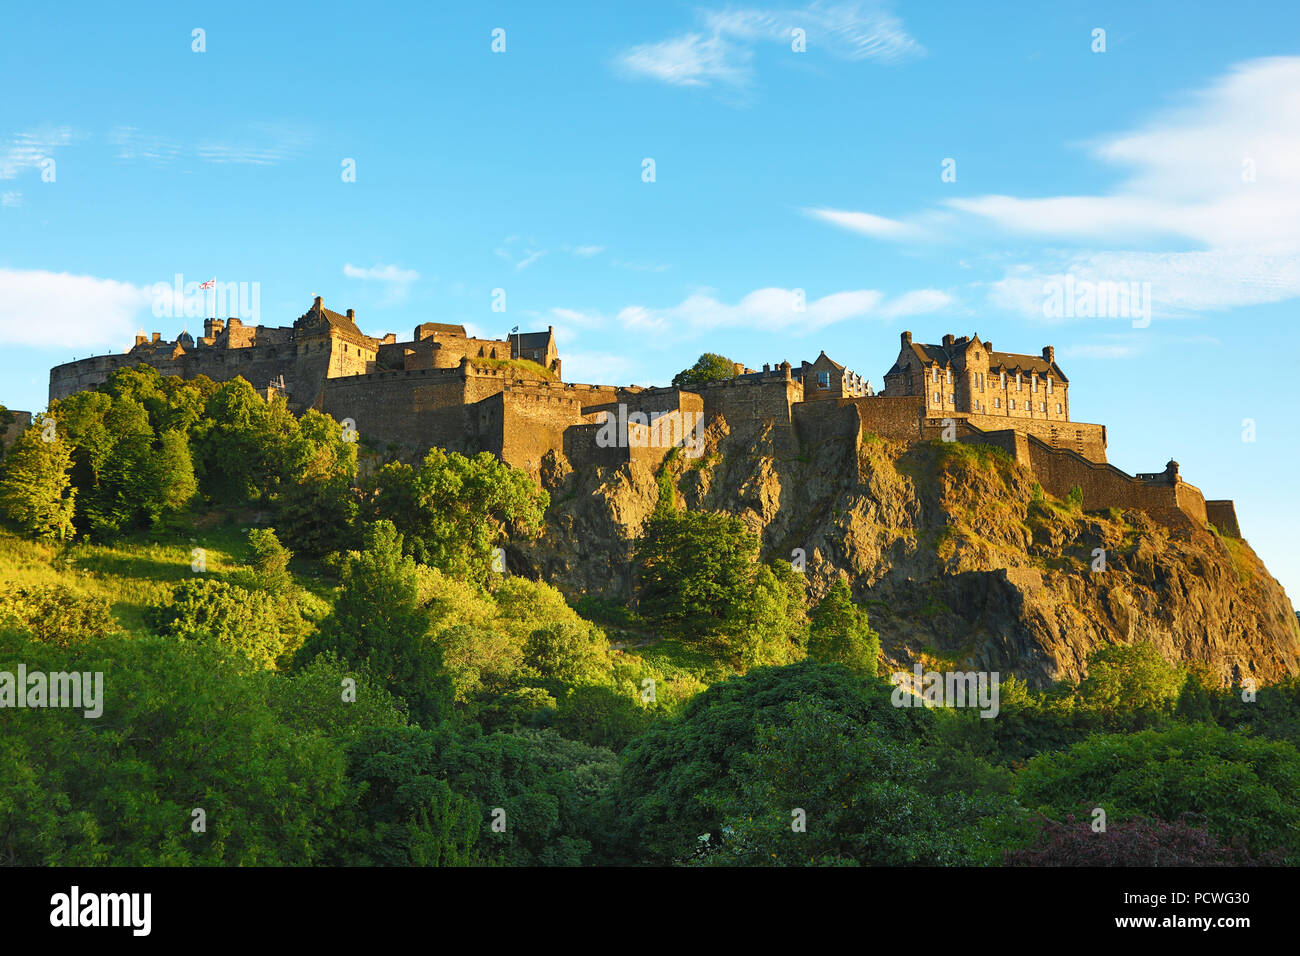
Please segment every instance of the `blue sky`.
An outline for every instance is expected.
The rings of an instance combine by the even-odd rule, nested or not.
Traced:
[[[1300,264],[1300,14],[1293,3],[1162,3],[828,3],[805,6],[659,4],[389,4],[63,4],[57,17],[36,5],[9,6],[0,44],[0,400],[11,408],[43,408],[49,365],[127,346],[138,327],[170,338],[199,321],[153,317],[151,287],[174,278],[258,283],[261,323],[288,326],[319,293],[333,309],[355,308],[363,330],[404,334],[421,321],[465,322],[484,335],[555,325],[569,381],[660,384],[706,349],[755,366],[828,354],[880,384],[905,328],[924,341],[977,332],[1004,350],[1034,352],[1051,343],[1070,380],[1073,417],[1109,425],[1110,461],[1130,472],[1160,470],[1171,455],[1207,496],[1236,498],[1243,532],[1294,596],[1300,587],[1299,522],[1289,494],[1300,462],[1293,337]],[[1067,277],[1078,283],[1131,283],[1151,317],[1046,315],[1044,290]],[[493,289],[506,290],[506,313],[491,311]],[[496,28],[505,30],[505,52],[491,50]],[[194,29],[204,30],[205,52],[192,51]]]

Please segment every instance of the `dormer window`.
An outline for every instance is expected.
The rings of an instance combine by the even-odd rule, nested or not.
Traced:
[[[952,384],[952,372],[949,368],[946,373],[946,384]]]
[[[939,380],[939,370],[936,365],[932,370],[932,381],[937,384]]]
[[[1053,390],[1053,384],[1052,379],[1049,374],[1046,379],[1047,386],[1047,390],[1048,394],[1052,394]]]
[[[1005,390],[1007,386],[1007,376],[1005,372],[1001,372],[1000,375],[1000,385],[1001,389]]]
[[[1017,391],[1022,391],[1022,380],[1021,373],[1017,371],[1016,376],[1016,385]]]
[[[817,381],[819,388],[826,389],[830,388],[830,375],[829,371],[819,371],[817,374]]]

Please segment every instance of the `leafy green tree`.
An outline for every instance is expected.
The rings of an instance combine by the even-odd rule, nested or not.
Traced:
[[[43,416],[19,436],[0,468],[0,508],[11,524],[24,534],[39,538],[66,540],[74,534],[75,491],[69,478],[73,463],[68,445],[59,436],[53,441],[43,441]]]
[[[469,458],[434,447],[417,469],[403,463],[389,463],[378,472],[370,496],[373,517],[390,520],[405,535],[408,552],[418,561],[465,579],[484,580],[489,572],[495,543],[502,529],[529,536],[539,532],[550,497],[523,472],[504,464],[487,451]]]
[[[352,526],[358,512],[358,503],[352,486],[357,474],[357,443],[344,440],[342,426],[331,417],[313,409],[307,411],[298,422],[298,432],[286,457],[287,471],[277,497],[277,524],[285,540],[301,553],[314,556],[355,547]]]
[[[33,671],[102,674],[100,717],[86,718],[84,709],[53,708],[39,713],[0,707],[0,858],[10,865],[55,866],[309,865],[321,861],[333,822],[348,800],[343,748],[314,730],[298,731],[280,722],[267,700],[276,674],[246,668],[216,645],[149,636],[75,641],[63,648],[0,632],[0,670],[13,672],[20,661]]]
[[[883,680],[856,675],[843,668],[805,661],[784,667],[764,667],[708,688],[689,702],[679,717],[657,722],[623,750],[614,814],[620,827],[621,860],[665,864],[695,857],[701,834],[717,835],[739,782],[728,773],[743,753],[753,751],[760,728],[786,721],[790,702],[817,700],[827,711],[845,716],[861,727],[872,726],[875,737],[896,741],[914,738],[932,724],[929,710],[895,708],[890,701],[891,687]]]
[[[369,866],[464,866],[480,863],[475,846],[479,839],[483,812],[476,802],[451,790],[439,762],[441,739],[417,728],[375,728],[364,731],[348,750],[348,775],[358,799],[339,847],[339,858],[331,862]]]
[[[282,592],[292,587],[293,579],[287,568],[293,554],[280,543],[273,528],[251,528],[247,533],[249,549],[248,565],[251,572],[251,578],[255,585],[265,590],[273,592]]]
[[[117,630],[108,602],[98,597],[81,593],[61,583],[44,586],[0,589],[0,626],[26,632],[39,642],[67,646],[71,641],[91,637],[101,637]]]
[[[672,386],[676,388],[689,389],[709,382],[727,380],[736,377],[735,363],[730,359],[719,354],[706,352],[702,354],[692,366],[676,374],[672,380]]]
[[[158,440],[157,480],[159,484],[159,493],[157,500],[157,514],[180,512],[185,510],[197,495],[198,485],[194,470],[188,435],[182,429],[174,428],[161,433]]]
[[[749,601],[759,540],[738,518],[710,512],[694,511],[672,511],[653,516],[636,542],[634,557],[639,611],[648,621],[670,634],[692,640],[711,639],[727,634],[742,617]]]
[[[840,578],[813,611],[808,642],[808,655],[816,660],[829,663],[839,663],[858,673],[874,676],[877,671],[877,663],[880,653],[879,634],[870,628],[866,611],[853,603],[850,589],[846,581]]]
[[[1014,807],[1008,802],[956,793],[931,794],[925,784],[937,767],[913,741],[895,739],[816,698],[789,702],[780,716],[759,728],[748,750],[731,764],[731,786],[718,807],[723,822],[701,843],[702,861],[714,865],[966,865],[991,862],[1000,854],[994,826],[1014,819]]]
[[[1252,738],[1203,723],[1125,734],[1096,734],[1062,752],[1042,754],[1030,761],[1017,778],[1015,789],[1021,804],[1059,821],[1072,813],[1091,820],[1093,808],[1105,809],[1109,821],[1121,821],[1138,815],[1201,826],[1218,839],[1230,844],[1239,835],[1254,853],[1283,850],[1291,863],[1300,858],[1300,753],[1290,743]]]
[[[199,577],[182,583],[175,588],[171,603],[154,608],[146,615],[147,621],[159,634],[189,640],[215,642],[238,651],[259,667],[272,667],[287,650],[285,636],[280,624],[275,597],[265,592],[251,590],[211,578]]]
[[[430,613],[420,604],[419,581],[414,560],[402,554],[402,537],[389,521],[379,521],[365,529],[365,550],[349,555],[343,570],[342,591],[332,614],[300,650],[298,660],[303,665],[320,653],[331,652],[353,666],[364,662],[390,692],[406,701],[414,720],[427,728],[449,714],[454,693],[450,679],[442,665],[442,649],[429,637]]]
[[[590,625],[567,622],[555,622],[533,632],[524,648],[523,663],[539,677],[574,684],[592,681],[608,674],[609,666],[606,641],[602,632]]]
[[[1186,672],[1166,662],[1154,645],[1146,642],[1132,645],[1116,645],[1099,650],[1088,656],[1087,677],[1079,684],[1078,695],[1083,706],[1099,713],[1107,725],[1124,728],[1150,726],[1171,714],[1186,680]]]

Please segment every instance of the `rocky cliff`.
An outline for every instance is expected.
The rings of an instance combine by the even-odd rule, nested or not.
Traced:
[[[839,574],[847,575],[857,600],[868,604],[889,664],[906,668],[923,656],[959,667],[1017,674],[1035,685],[1080,676],[1089,652],[1117,642],[1152,641],[1169,660],[1202,661],[1221,680],[1267,683],[1300,671],[1300,631],[1291,603],[1246,542],[1223,536],[1209,528],[1167,528],[1140,511],[1082,512],[1075,503],[1045,497],[1031,474],[995,448],[962,444],[893,442],[871,436],[805,442],[799,455],[781,454],[770,433],[734,433],[718,418],[709,427],[702,457],[671,456],[661,468],[682,506],[737,514],[761,539],[764,560],[805,556],[810,596],[819,598]],[[620,468],[575,473],[554,465],[542,471],[553,501],[543,539],[514,553],[513,559],[562,587],[624,600],[631,594],[630,548],[660,496],[659,475],[635,462]]]

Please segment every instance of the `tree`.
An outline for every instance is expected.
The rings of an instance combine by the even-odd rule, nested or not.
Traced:
[[[674,388],[689,389],[713,381],[729,380],[736,376],[736,364],[730,359],[719,354],[706,352],[700,355],[694,365],[676,374],[671,381]]]
[[[719,638],[729,633],[742,616],[750,597],[759,540],[737,517],[701,511],[669,512],[652,517],[636,544],[634,555],[639,610],[648,620],[672,635],[694,640]]]
[[[536,485],[526,473],[506,465],[487,451],[470,457],[433,448],[417,469],[402,463],[389,463],[380,470],[370,490],[372,516],[391,521],[405,537],[407,550],[418,561],[455,576],[485,581],[490,568],[494,544],[501,528],[529,536],[539,532],[550,495]]]
[[[27,632],[37,641],[67,646],[71,641],[105,636],[117,629],[107,601],[92,595],[83,594],[61,583],[43,586],[0,589],[0,625]]]
[[[200,577],[180,583],[174,591],[171,603],[152,609],[145,618],[159,634],[188,640],[216,642],[238,651],[258,666],[271,668],[286,650],[286,637],[280,625],[275,598],[265,592],[255,591],[210,578]]]
[[[288,566],[293,554],[280,543],[273,528],[253,529],[248,530],[249,558],[247,562],[252,573],[252,579],[263,589],[274,592],[283,592],[292,585],[293,580],[288,570]]]
[[[19,436],[0,469],[0,509],[18,530],[33,537],[66,540],[74,534],[75,491],[69,479],[73,464],[69,446],[56,434],[53,441],[44,440],[46,416],[42,416]]]
[[[1193,823],[1227,844],[1240,836],[1253,853],[1281,849],[1292,863],[1300,857],[1300,753],[1290,743],[1252,738],[1203,723],[1127,734],[1094,734],[1063,752],[1041,754],[1030,761],[1016,779],[1016,792],[1021,804],[1060,821],[1073,812],[1090,819],[1094,808],[1103,808],[1110,823],[1138,816]]]
[[[1094,831],[1091,819],[1080,819],[1068,814],[1062,823],[1043,817],[1031,843],[1022,848],[1006,851],[1004,865],[1043,867],[1108,867],[1121,866],[1160,867],[1276,865],[1281,863],[1278,853],[1271,852],[1260,858],[1255,857],[1237,840],[1226,845],[1202,828],[1183,823],[1140,817],[1108,824],[1104,831]]]
[[[0,670],[12,672],[21,660],[33,671],[104,674],[98,697],[103,711],[99,718],[85,718],[83,708],[49,708],[34,720],[12,708],[0,708],[0,858],[8,865],[34,866],[310,865],[321,861],[334,820],[347,803],[344,749],[315,729],[298,730],[282,722],[267,701],[278,675],[241,666],[213,644],[147,636],[109,637],[70,643],[66,649],[0,633]]]
[[[876,675],[880,646],[879,635],[869,627],[866,611],[853,603],[850,588],[842,577],[834,585],[813,611],[808,642],[808,655],[818,661],[841,664],[856,672],[872,676]]]
[[[857,676],[843,668],[806,661],[783,667],[764,667],[713,685],[692,699],[679,717],[654,723],[644,735],[631,742],[622,754],[622,769],[616,795],[615,817],[620,822],[622,847],[627,858],[663,865],[692,857],[702,834],[719,834],[724,813],[739,781],[728,774],[740,755],[753,749],[760,728],[787,720],[787,704],[817,699],[827,711],[845,716],[858,726],[873,726],[875,736],[897,741],[918,736],[933,722],[933,715],[925,709],[895,708],[890,701],[890,687],[884,680]]]
[[[970,865],[994,860],[996,845],[982,836],[981,828],[1014,817],[1014,807],[1006,800],[955,793],[931,793],[925,783],[937,768],[916,742],[880,733],[876,725],[840,711],[815,697],[790,702],[757,730],[748,750],[730,765],[730,786],[718,802],[721,823],[701,844],[704,862],[714,865]]]
[[[1137,728],[1148,726],[1172,713],[1186,679],[1185,671],[1166,662],[1152,643],[1141,643],[1132,645],[1116,645],[1096,651],[1088,657],[1087,677],[1079,684],[1078,695],[1084,706],[1100,713],[1106,723],[1114,727]]]
[[[343,569],[342,591],[332,614],[298,652],[298,663],[303,666],[320,653],[328,652],[353,665],[364,663],[390,692],[406,701],[413,719],[423,726],[431,726],[449,714],[454,693],[449,676],[443,668],[441,648],[428,636],[430,616],[420,602],[418,574],[413,559],[402,554],[402,537],[389,521],[379,521],[365,529],[364,550],[350,554]]]

